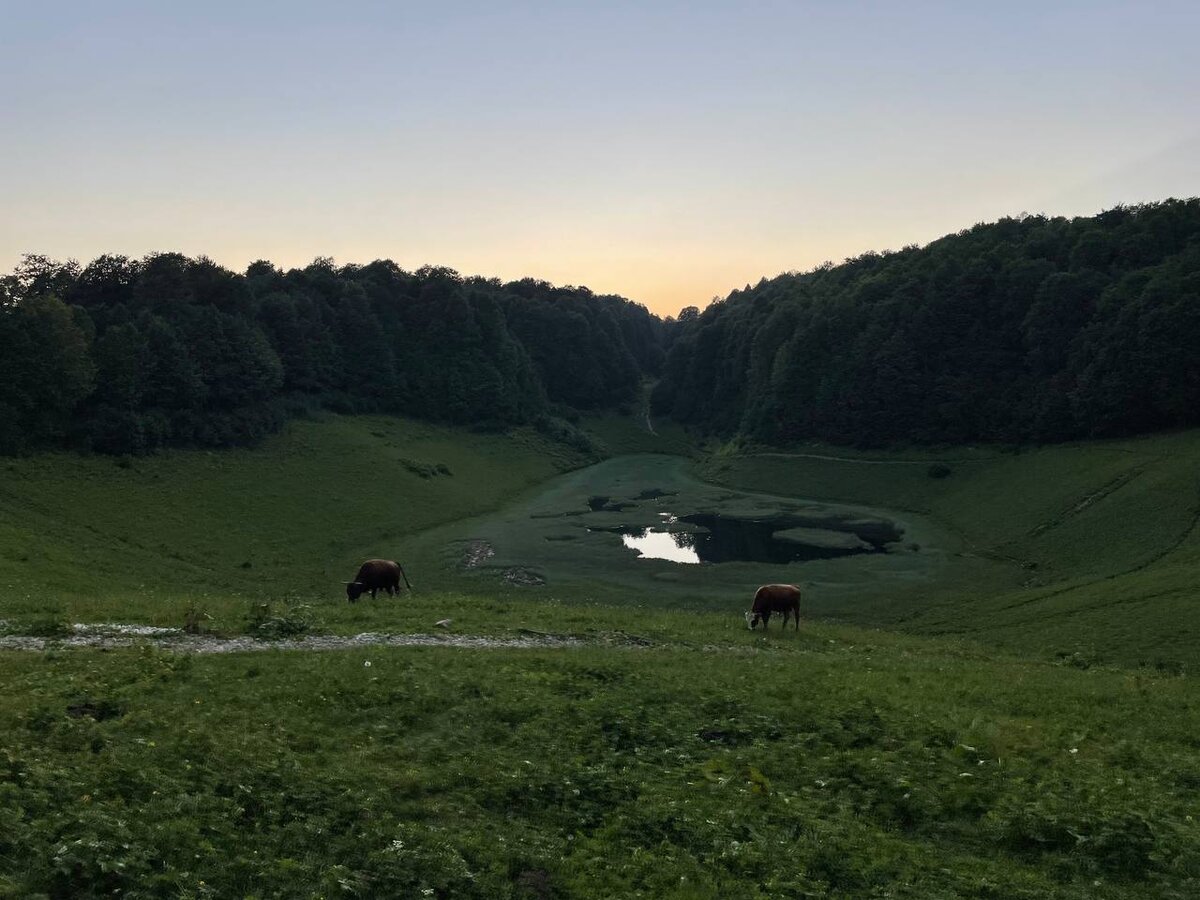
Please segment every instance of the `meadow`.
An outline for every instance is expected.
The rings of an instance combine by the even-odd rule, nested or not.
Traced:
[[[9,896],[806,897],[1194,897],[1200,862],[1192,796],[1199,776],[1195,695],[1188,678],[1030,663],[951,644],[814,626],[797,635],[747,639],[700,620],[689,629],[711,641],[613,645],[550,651],[423,649],[194,657],[153,650],[0,655],[6,689],[0,707],[4,749],[0,890]]]
[[[768,489],[798,496],[873,504],[920,514],[961,539],[964,554],[998,564],[990,579],[947,578],[915,600],[911,597],[866,597],[856,607],[822,612],[836,618],[985,641],[1020,653],[1134,665],[1195,666],[1200,663],[1200,615],[1195,601],[1200,580],[1200,486],[1200,433],[1190,431],[1126,440],[1068,444],[1003,453],[992,450],[929,451],[891,455],[851,454],[818,445],[788,454],[749,451],[710,455],[700,466],[701,476],[710,482],[748,490]],[[930,477],[933,466],[945,467],[942,477]]]
[[[747,632],[740,614],[761,571],[750,564],[670,570],[590,545],[602,558],[544,557],[545,585],[523,586],[500,577],[506,566],[535,563],[550,525],[528,517],[546,504],[576,508],[609,465],[534,433],[478,434],[380,417],[297,422],[258,449],[114,459],[57,454],[5,460],[0,472],[0,632],[49,638],[49,650],[0,653],[0,897],[803,897],[1188,898],[1200,892],[1200,832],[1193,816],[1200,761],[1189,600],[1196,582],[1194,433],[1012,453],[976,451],[861,456],[813,446],[782,455],[745,448],[696,447],[668,428],[655,437],[618,418],[587,423],[601,455],[630,454],[629,491],[672,473],[696,503],[765,503],[791,497],[868,507],[925,523],[934,564],[906,557],[877,564],[913,566],[890,593],[887,578],[821,568],[813,583],[801,631]],[[54,646],[79,621],[191,626],[203,636],[389,633],[557,637],[573,643],[555,648],[376,647],[324,652],[180,653],[169,640],[104,651]],[[417,590],[348,605],[341,584],[365,555],[400,558]],[[496,559],[464,569],[463,554],[480,535],[496,541]]]

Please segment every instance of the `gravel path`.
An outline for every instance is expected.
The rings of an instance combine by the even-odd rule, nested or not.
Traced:
[[[498,637],[457,635],[364,633],[352,636],[316,635],[277,641],[261,641],[247,636],[223,637],[185,634],[182,630],[138,625],[75,625],[71,633],[60,637],[40,637],[21,635],[0,635],[0,650],[39,651],[50,649],[116,649],[148,644],[181,653],[211,654],[276,650],[310,652],[380,646],[387,647],[454,647],[472,649],[537,649],[581,646],[584,642],[572,638],[549,635],[536,635],[517,637]]]

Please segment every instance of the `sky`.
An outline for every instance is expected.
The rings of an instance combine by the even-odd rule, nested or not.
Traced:
[[[429,263],[508,280],[529,276],[626,296],[665,316],[767,277],[874,250],[896,249],[1010,214],[1088,215],[1115,205],[1200,195],[1200,2],[1183,2],[754,2],[251,2],[0,2],[0,271],[31,251],[62,259],[175,250],[211,258],[237,271],[259,258],[290,269],[324,255],[346,264],[388,257],[409,270]]]

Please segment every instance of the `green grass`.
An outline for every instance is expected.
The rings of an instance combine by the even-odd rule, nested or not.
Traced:
[[[774,454],[724,455],[707,459],[701,469],[704,478],[736,488],[865,503],[919,513],[961,538],[967,553],[1005,565],[991,581],[951,576],[918,597],[900,595],[837,612],[838,618],[979,638],[1023,652],[1079,655],[1133,664],[1178,661],[1200,665],[1200,546],[1200,432],[1188,432],[1136,440],[1059,446],[1013,454],[953,453],[947,462],[952,474],[938,480],[927,473],[934,456],[915,462],[879,454],[869,462]],[[814,456],[833,452],[814,448]]]
[[[697,452],[696,444],[679,425],[668,421],[653,422],[654,432],[647,431],[644,420],[614,413],[591,416],[582,423],[584,428],[609,456],[629,454],[654,453],[690,456]]]
[[[969,584],[996,573],[1018,584],[1018,573],[1013,567],[959,554],[961,538],[921,517],[902,513],[905,536],[902,549],[885,555],[813,561],[800,566],[741,561],[714,566],[681,565],[661,560],[635,558],[614,533],[598,529],[659,524],[664,513],[714,512],[747,518],[805,506],[779,494],[735,492],[699,481],[684,457],[637,453],[555,477],[495,513],[446,526],[423,535],[420,541],[452,549],[469,539],[486,540],[496,551],[472,580],[458,579],[461,590],[489,590],[500,581],[499,573],[516,566],[535,571],[547,581],[541,595],[596,599],[611,603],[690,609],[723,609],[737,616],[759,583],[801,581],[808,591],[806,607],[811,615],[825,617],[864,607],[869,601],[894,603],[900,596],[920,600],[934,586],[953,578]],[[588,499],[603,495],[621,506],[620,511],[591,510]],[[876,511],[855,506],[841,510],[852,515]],[[909,549],[914,542],[921,552]]]
[[[780,898],[1188,898],[1200,895],[1200,840],[1192,800],[1200,780],[1200,708],[1194,678],[1200,545],[1195,526],[1200,433],[1005,454],[978,451],[867,457],[871,462],[732,452],[682,459],[683,436],[615,417],[584,424],[611,451],[639,453],[598,466],[534,434],[476,435],[391,419],[334,417],[295,425],[259,449],[218,454],[178,452],[129,462],[58,454],[0,462],[0,630],[60,639],[75,621],[127,621],[181,627],[189,616],[211,634],[421,633],[572,636],[581,645],[551,650],[403,648],[185,656],[154,647],[0,653],[0,897]],[[748,513],[804,498],[893,511],[923,545],[919,554],[773,568],[744,564],[686,569],[636,560],[586,528],[588,495],[635,496],[647,486],[670,487],[673,501]],[[806,619],[800,632],[748,633],[740,616],[754,584],[776,578],[806,583]],[[348,605],[341,586],[364,556],[401,559],[418,590]],[[459,567],[468,539],[492,540],[497,556],[471,572]],[[513,565],[540,566],[546,585],[506,587],[499,573]],[[654,518],[660,507],[646,502],[628,515]],[[933,479],[928,467],[943,458],[951,474]]]
[[[1200,775],[1195,743],[1200,727],[1190,679],[1060,667],[986,656],[965,646],[817,626],[784,638],[736,634],[739,653],[680,646],[542,651],[385,650],[190,658],[150,650],[1,655],[0,896],[511,897],[1189,897],[1200,887],[1200,840],[1190,798]]]
[[[407,552],[413,536],[426,529],[494,508],[558,472],[584,463],[584,458],[533,434],[481,435],[382,417],[333,417],[321,422],[297,422],[256,450],[175,452],[130,460],[62,454],[0,461],[0,619],[41,615],[50,610],[78,621],[143,616],[166,625],[192,602],[226,611],[258,599],[301,597],[315,602],[344,601],[342,582],[352,579],[359,563],[368,556],[400,559],[415,584],[428,583],[428,562]],[[420,469],[442,465],[449,474]]]

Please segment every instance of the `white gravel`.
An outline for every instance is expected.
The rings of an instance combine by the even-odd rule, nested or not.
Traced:
[[[51,638],[20,635],[0,635],[0,650],[37,651],[52,649],[112,649],[143,645],[151,645],[178,652],[204,654],[281,650],[288,651],[327,651],[379,646],[392,647],[452,647],[472,649],[535,649],[579,646],[584,643],[573,638],[550,636],[502,637],[451,635],[364,633],[352,636],[316,635],[291,640],[262,641],[249,637],[220,637],[186,634],[179,629],[130,624],[105,624],[74,625],[71,635]]]

